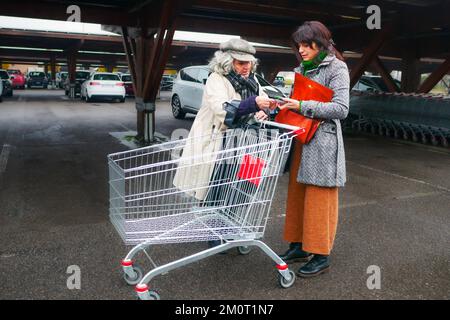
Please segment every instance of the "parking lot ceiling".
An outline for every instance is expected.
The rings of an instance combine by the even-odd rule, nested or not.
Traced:
[[[184,4],[181,15],[184,21],[207,18],[228,21],[238,21],[250,24],[269,24],[289,29],[305,20],[319,19],[330,25],[337,25],[358,21],[363,25],[367,16],[366,9],[369,4],[378,4],[381,8],[384,17],[394,17],[416,15],[420,14],[421,20],[409,19],[405,21],[409,26],[420,25],[431,22],[435,24],[449,24],[445,20],[445,16],[449,11],[441,12],[448,7],[448,0],[376,0],[372,1],[358,0],[345,0],[341,1],[323,0],[267,0],[263,1],[249,0],[177,0]],[[78,5],[81,9],[81,22],[86,22],[116,25],[136,26],[144,17],[147,25],[151,26],[151,15],[157,16],[160,3],[164,0],[20,0],[20,6],[10,0],[2,4],[2,14],[15,16],[63,20],[67,20],[68,16],[66,10],[69,5]],[[433,15],[424,16],[428,9],[432,9]],[[195,31],[205,31],[205,24]],[[220,33],[228,33],[225,29]],[[442,9],[437,11],[433,9]]]
[[[65,50],[76,41],[83,40],[83,44],[80,48],[81,51],[91,51],[117,53],[123,53],[123,45],[121,36],[93,35],[88,35],[76,33],[32,31],[22,30],[0,29],[0,44],[3,46],[47,49],[60,49]],[[186,47],[193,47],[214,49],[218,49],[219,44],[213,43],[196,41],[178,40],[174,40],[171,46]],[[258,52],[264,52],[286,54],[293,54],[290,48],[274,46],[255,45]]]
[[[253,41],[288,46],[290,36],[297,26],[306,20],[321,20],[334,32],[334,39],[340,50],[351,50],[360,52],[371,40],[373,31],[367,29],[366,21],[369,16],[366,12],[368,4],[378,4],[381,9],[382,24],[394,23],[391,42],[384,45],[382,55],[402,57],[405,50],[417,50],[410,47],[424,42],[427,46],[421,46],[421,56],[441,55],[448,52],[445,42],[450,43],[449,35],[444,34],[450,29],[450,0],[376,0],[372,1],[358,0],[333,1],[329,0],[266,0],[262,1],[252,0],[176,0],[183,4],[181,13],[177,17],[177,30],[239,35]],[[151,28],[154,21],[158,21],[162,0],[104,0],[100,1],[88,0],[21,0],[19,6],[11,1],[2,3],[1,14],[25,17],[65,20],[69,17],[66,10],[69,5],[79,5],[81,9],[81,21],[109,25],[123,25],[130,26],[145,25]]]

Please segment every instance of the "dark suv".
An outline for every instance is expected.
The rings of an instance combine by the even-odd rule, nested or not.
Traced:
[[[39,87],[47,89],[48,87],[48,79],[44,72],[38,71],[31,71],[28,73],[27,80],[27,87],[30,88],[35,87]]]
[[[11,82],[10,77],[6,70],[0,70],[0,76],[2,83],[3,90],[1,94],[3,96],[9,97],[13,96],[12,80]]]
[[[79,70],[81,71],[76,71],[75,76],[75,95],[80,94],[81,94],[81,84],[85,81],[90,78],[91,72],[89,71],[85,71]],[[70,89],[70,78],[71,77],[67,76],[64,87],[66,96],[67,95],[69,95]]]

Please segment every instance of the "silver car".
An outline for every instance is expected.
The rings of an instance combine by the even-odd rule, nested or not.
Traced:
[[[208,66],[192,66],[181,69],[178,73],[173,83],[171,103],[173,116],[178,119],[183,119],[187,113],[197,114],[201,106],[204,87],[211,72]],[[260,75],[256,74],[256,78],[261,85],[264,91],[272,98],[286,96],[279,89],[273,86],[264,79]]]

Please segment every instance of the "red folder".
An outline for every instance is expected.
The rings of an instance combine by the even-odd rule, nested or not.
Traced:
[[[291,95],[292,99],[304,101],[311,100],[322,102],[330,102],[334,94],[333,90],[326,87],[317,82],[310,79],[304,76],[299,73],[295,73],[294,89]],[[296,138],[303,144],[308,144],[314,135],[322,120],[318,119],[312,119],[304,116],[293,110],[285,109],[279,112],[275,119],[276,122],[297,126],[305,129],[303,133],[299,133]]]

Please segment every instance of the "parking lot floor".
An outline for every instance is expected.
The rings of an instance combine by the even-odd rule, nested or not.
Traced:
[[[129,248],[124,245],[108,219],[108,177],[107,154],[128,149],[110,133],[134,130],[136,118],[133,98],[124,103],[71,101],[59,90],[16,90],[13,98],[0,103],[0,247],[0,299],[135,299],[134,289],[126,285],[122,278],[120,262]],[[188,300],[193,299],[299,299],[450,299],[450,150],[383,138],[347,134],[345,138],[348,183],[340,192],[340,211],[337,237],[331,259],[331,272],[312,279],[297,279],[292,288],[279,289],[275,266],[267,256],[255,249],[248,255],[240,255],[234,250],[224,255],[217,255],[173,271],[152,281],[151,286],[164,299]],[[287,246],[282,237],[288,176],[284,174],[280,179],[273,202],[271,215],[263,241],[277,252],[283,252]],[[171,114],[169,96],[166,92],[157,103],[157,130],[168,137],[176,129],[189,129],[193,119],[175,120]],[[205,243],[157,245],[151,251],[156,263],[166,263],[206,248]],[[77,265],[81,272],[81,289],[70,290],[67,286],[69,266]],[[381,271],[380,288],[370,290],[367,285],[373,265]],[[151,266],[143,259],[141,263],[147,270]],[[296,270],[302,265],[294,264]]]

